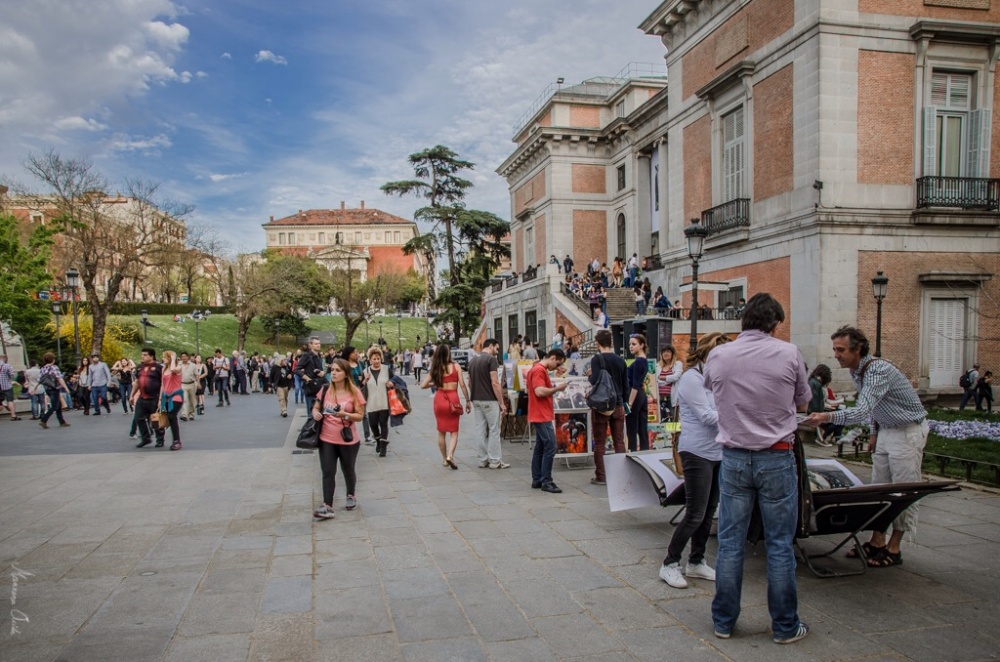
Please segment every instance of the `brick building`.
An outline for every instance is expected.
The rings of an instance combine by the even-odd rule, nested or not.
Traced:
[[[960,372],[975,359],[989,369],[1000,365],[1000,285],[994,277],[1000,264],[1000,115],[993,112],[1000,99],[1000,3],[995,0],[668,0],[659,4],[639,28],[663,42],[670,85],[590,135],[567,140],[591,146],[595,159],[574,158],[581,166],[601,168],[612,183],[624,165],[625,188],[636,204],[625,210],[624,254],[657,255],[664,266],[646,273],[674,299],[691,272],[683,229],[694,218],[710,228],[699,279],[724,283],[723,291],[702,293],[711,305],[767,290],[781,299],[789,316],[781,332],[801,348],[808,364],[832,363],[829,334],[841,324],[857,324],[874,336],[875,309],[870,280],[881,270],[891,279],[883,308],[883,355],[897,363],[928,398],[956,391]],[[510,181],[515,212],[536,205],[534,193],[517,195],[530,174],[511,166],[531,160],[532,138],[544,128],[515,135],[518,147],[500,170]],[[595,196],[595,224],[615,233],[617,191]],[[582,213],[558,228],[546,227],[547,237],[577,236],[588,226]],[[528,247],[524,224],[514,230],[515,266]],[[537,240],[533,253],[547,255],[565,247],[565,241]],[[551,137],[539,152],[563,148]],[[612,133],[629,149],[616,153]],[[550,171],[546,183],[559,181]]]
[[[296,214],[276,220],[272,217],[263,226],[266,233],[266,245],[268,250],[277,250],[284,254],[308,257],[331,269],[349,270],[356,273],[362,282],[383,271],[405,273],[410,269],[425,277],[432,270],[422,255],[405,255],[403,245],[420,233],[415,223],[379,210],[366,208],[363,200],[358,209],[348,209],[343,201],[339,209],[299,210]]]

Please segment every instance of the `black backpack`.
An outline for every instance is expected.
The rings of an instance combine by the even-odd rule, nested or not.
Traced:
[[[962,375],[959,380],[959,386],[963,388],[971,388],[972,384],[970,376],[973,370],[969,370]]]

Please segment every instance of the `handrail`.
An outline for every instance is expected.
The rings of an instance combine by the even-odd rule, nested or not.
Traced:
[[[957,177],[928,177],[917,178],[917,208],[921,209],[933,207],[958,208],[966,210],[993,211],[1000,209],[1000,179]]]
[[[580,310],[587,313],[588,317],[592,317],[592,311],[590,307],[589,300],[584,300],[571,290],[565,282],[560,282],[560,291],[576,304]]]
[[[741,314],[739,309],[734,307],[714,308],[699,307],[700,314],[697,320],[709,320],[726,321],[739,320]],[[657,316],[681,320],[689,320],[691,317],[691,310],[690,306],[681,308],[673,307],[669,309],[653,308],[651,305],[647,310],[647,314],[652,314]]]
[[[747,198],[737,198],[703,211],[701,215],[702,223],[712,234],[725,230],[750,226],[750,212],[751,200]]]

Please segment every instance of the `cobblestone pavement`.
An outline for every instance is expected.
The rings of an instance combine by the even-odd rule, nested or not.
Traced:
[[[458,472],[441,467],[428,392],[412,392],[416,411],[392,434],[387,458],[375,458],[372,445],[361,448],[357,511],[343,511],[344,489],[338,486],[336,520],[313,522],[311,512],[320,499],[317,458],[291,452],[305,411],[281,420],[271,396],[246,396],[183,427],[184,451],[134,450],[122,414],[98,422],[73,414],[70,429],[44,431],[29,422],[0,422],[0,596],[13,604],[0,612],[0,661],[12,661],[436,660],[830,660],[979,660],[1000,657],[1000,497],[972,490],[924,499],[916,542],[904,544],[905,565],[842,579],[819,580],[799,566],[800,615],[813,628],[809,638],[792,646],[775,646],[769,637],[763,545],[748,550],[742,617],[732,640],[714,639],[709,613],[713,584],[695,579],[688,590],[673,590],[656,577],[670,534],[672,509],[649,508],[610,514],[604,487],[590,485],[590,466],[557,464],[555,479],[565,492],[557,496],[530,489],[528,445],[503,443],[510,470],[480,470],[470,445],[472,420],[464,416]],[[814,551],[828,543],[821,539],[805,543]]]

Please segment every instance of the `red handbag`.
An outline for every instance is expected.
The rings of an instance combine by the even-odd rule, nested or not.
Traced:
[[[458,415],[462,415],[464,412],[463,406],[459,400],[453,401],[449,400],[450,407],[452,413]]]
[[[400,416],[406,414],[407,410],[395,388],[390,388],[387,392],[390,414],[394,416]]]

